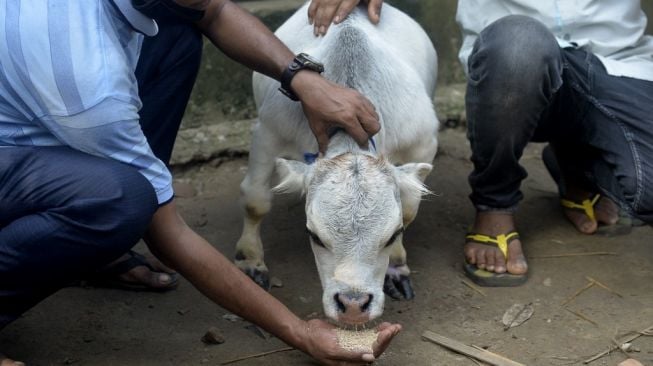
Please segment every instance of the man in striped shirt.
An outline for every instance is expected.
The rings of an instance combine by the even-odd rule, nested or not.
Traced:
[[[142,237],[158,258],[178,271],[217,304],[255,323],[326,364],[358,364],[371,361],[381,353],[400,329],[399,325],[381,324],[378,342],[373,354],[345,351],[336,344],[333,328],[322,320],[303,321],[258,286],[184,223],[176,208],[170,174],[166,166],[180,119],[197,71],[202,33],[233,59],[278,80],[295,56],[259,21],[228,0],[111,0],[77,1],[55,0],[8,0],[0,3],[0,130],[0,328],[61,287],[91,273],[125,253]],[[314,72],[302,69],[289,84],[299,99],[319,142],[331,125],[346,129],[362,145],[379,130],[378,118],[371,103],[355,91],[333,84]],[[161,20],[161,34],[152,42],[143,44],[144,37],[157,35],[157,24],[144,13]],[[20,364],[0,356],[0,366]],[[176,117],[166,119],[166,115],[175,113]]]

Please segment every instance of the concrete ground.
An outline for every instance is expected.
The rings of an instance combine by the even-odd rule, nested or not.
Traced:
[[[387,301],[383,320],[402,323],[404,330],[376,365],[479,365],[473,360],[421,339],[421,334],[427,329],[467,344],[477,345],[526,365],[581,365],[583,360],[609,347],[622,334],[653,326],[653,230],[649,227],[634,228],[630,234],[616,237],[580,235],[563,219],[552,180],[547,175],[539,157],[542,145],[532,145],[522,160],[530,175],[523,184],[525,199],[518,214],[518,224],[530,262],[530,280],[519,288],[485,288],[478,292],[465,285],[461,269],[463,237],[473,217],[466,177],[471,168],[467,143],[462,130],[446,129],[440,135],[442,148],[434,162],[435,169],[426,182],[436,194],[423,202],[416,220],[404,235],[416,298],[408,302]],[[233,358],[285,347],[278,339],[259,334],[242,320],[231,321],[224,318],[225,311],[207,300],[187,282],[183,281],[178,290],[163,294],[132,292],[93,288],[66,288],[37,306],[0,333],[0,350],[30,365],[218,365]],[[321,291],[319,281],[304,229],[303,203],[298,197],[276,196],[272,214],[267,218],[262,229],[268,265],[272,275],[283,281],[283,286],[271,292],[300,316],[309,317],[321,314]],[[191,186],[178,201],[187,222],[225,254],[231,257],[240,232],[241,218],[238,203],[238,186],[246,170],[247,162],[243,157],[211,161],[174,172],[177,182]],[[310,358],[297,351],[288,351],[240,362],[233,365],[312,365]],[[534,312],[531,318],[520,326],[505,330],[501,322],[503,313],[514,303],[532,304]],[[653,365],[653,338],[641,336],[632,343],[638,351],[629,355],[646,365]],[[210,327],[218,327],[227,341],[219,345],[206,345],[199,340]],[[588,283],[588,276],[603,283],[618,295],[595,284],[563,307],[563,302]],[[589,365],[616,365],[628,356],[614,352]],[[608,251],[613,255],[542,257],[549,255]]]

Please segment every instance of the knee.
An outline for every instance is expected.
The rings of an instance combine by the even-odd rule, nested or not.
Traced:
[[[150,221],[157,207],[157,198],[153,187],[149,181],[134,168],[120,163],[109,165],[103,173],[97,177],[101,179],[101,186],[94,207],[88,207],[88,209],[103,213],[102,218],[98,217],[99,225],[95,227],[100,231],[106,231],[107,237],[112,237],[116,240],[134,243],[140,238]]]
[[[482,31],[475,45],[469,60],[470,75],[474,68],[482,65],[486,68],[491,68],[490,72],[501,74],[501,78],[508,79],[512,76],[517,76],[522,80],[526,80],[529,76],[540,75],[552,65],[560,62],[561,55],[560,49],[554,36],[542,23],[528,16],[516,15],[510,15],[493,22]]]

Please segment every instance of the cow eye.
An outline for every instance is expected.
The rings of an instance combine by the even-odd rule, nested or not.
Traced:
[[[307,228],[306,230],[311,239],[316,245],[326,248],[325,246],[318,236]]]
[[[404,230],[404,229],[405,228],[401,227],[392,235],[386,244],[385,247],[387,247],[393,244],[397,238]]]

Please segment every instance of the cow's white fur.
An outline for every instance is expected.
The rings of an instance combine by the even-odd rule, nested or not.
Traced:
[[[384,274],[396,277],[409,274],[401,234],[386,248],[387,242],[397,230],[408,225],[415,217],[421,197],[427,191],[422,182],[431,169],[431,163],[436,153],[438,121],[433,108],[432,99],[436,82],[437,58],[431,42],[420,26],[406,15],[387,4],[383,7],[381,22],[376,26],[370,23],[364,8],[356,8],[342,24],[332,26],[325,37],[316,38],[307,20],[307,4],[301,8],[277,30],[276,35],[296,53],[305,52],[324,62],[328,79],[359,90],[375,105],[383,128],[374,138],[376,149],[363,150],[343,133],[336,134],[331,140],[325,156],[309,166],[302,161],[304,152],[317,152],[317,146],[299,103],[290,101],[278,91],[278,82],[256,73],[253,78],[254,93],[259,115],[254,131],[247,175],[241,185],[242,198],[246,214],[243,233],[237,245],[236,265],[262,283],[267,277],[259,229],[261,220],[271,207],[270,181],[276,166],[281,182],[274,191],[285,192],[301,191],[306,194],[307,229],[319,237],[325,248],[311,241],[323,289],[323,305],[326,316],[348,323],[361,323],[382,314],[384,299],[383,288]]]

